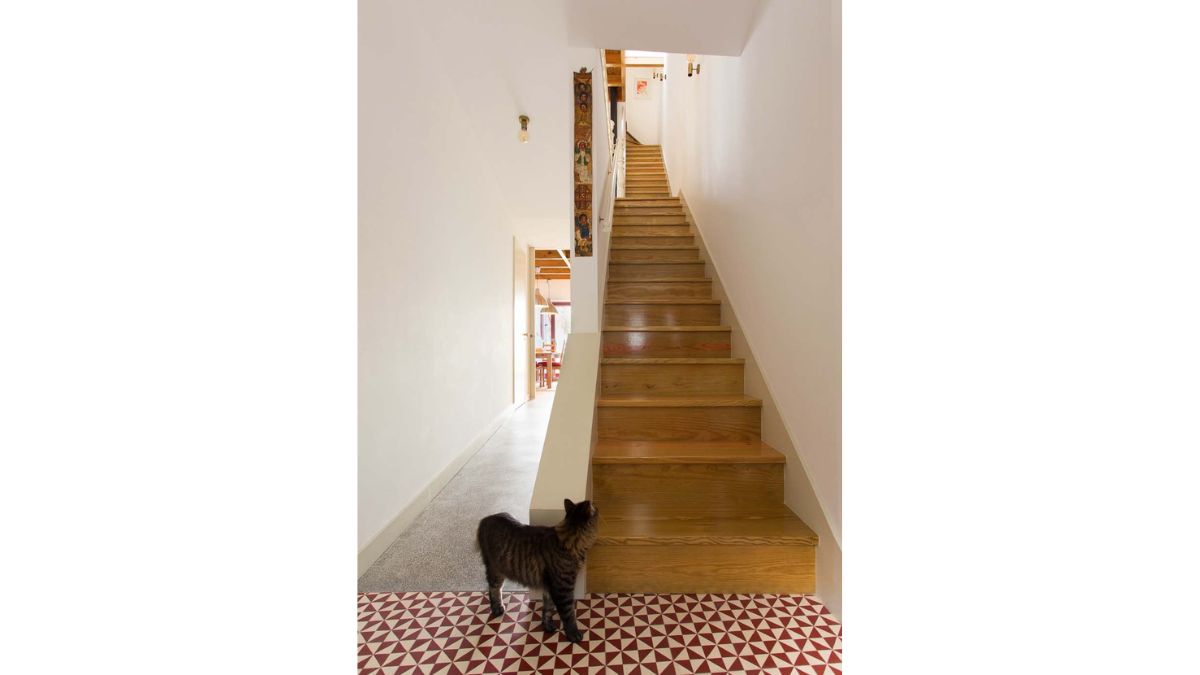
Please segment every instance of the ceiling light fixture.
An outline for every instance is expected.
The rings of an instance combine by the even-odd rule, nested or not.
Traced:
[[[520,129],[518,136],[519,141],[523,144],[528,143],[529,139],[528,125],[530,118],[526,115],[519,115]]]
[[[538,305],[545,305],[545,307],[541,309],[539,313],[544,314],[558,314],[558,311],[548,297],[542,295],[539,288],[538,290],[535,286],[535,297]],[[549,280],[547,280],[547,296],[551,295],[551,285]]]

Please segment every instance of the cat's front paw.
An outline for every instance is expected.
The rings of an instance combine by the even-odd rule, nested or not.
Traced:
[[[558,629],[558,622],[552,619],[543,619],[542,624],[543,630],[548,633],[555,633]]]
[[[567,640],[572,643],[578,643],[582,641],[583,637],[582,633],[576,628],[573,627],[566,630],[565,632]]]
[[[502,607],[495,606],[491,608],[490,618],[494,619],[499,617],[503,615],[504,611]]]

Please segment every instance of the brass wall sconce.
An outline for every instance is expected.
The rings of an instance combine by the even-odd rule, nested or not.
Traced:
[[[694,63],[696,56],[693,54],[687,54],[688,66],[688,77],[692,77],[693,74],[698,75],[700,74],[700,64]]]
[[[528,125],[530,117],[524,115],[519,115],[520,129],[518,136],[519,141],[523,144],[528,143],[529,138]]]

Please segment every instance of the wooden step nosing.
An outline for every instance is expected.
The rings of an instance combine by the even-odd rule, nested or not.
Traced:
[[[779,535],[775,536],[753,535],[738,536],[734,535],[599,535],[594,545],[671,546],[745,546],[750,545],[773,546],[792,546],[805,547],[816,546],[819,542],[817,536],[791,535]]]
[[[678,264],[693,265],[703,265],[704,261],[691,260],[689,261],[610,261],[609,265],[674,265]]]
[[[617,357],[602,357],[600,361],[601,365],[745,365],[745,357],[716,357],[708,358],[686,357],[631,357],[627,358]]]
[[[710,278],[693,279],[689,278],[673,278],[667,277],[657,278],[647,278],[632,280],[621,280],[609,279],[608,285],[617,284],[646,284],[669,283],[710,284],[714,281]]]
[[[617,465],[653,465],[657,466],[684,465],[705,465],[724,466],[744,464],[785,464],[787,459],[782,456],[774,457],[763,455],[758,456],[714,455],[705,456],[695,455],[662,455],[650,457],[609,457],[593,456],[592,465],[612,466]]]
[[[620,299],[606,300],[605,304],[615,306],[638,305],[696,305],[700,306],[715,305],[721,305],[721,300],[697,298],[654,298],[650,299]]]
[[[694,236],[689,232],[679,233],[647,234],[620,232],[613,232],[612,236],[615,238],[633,237],[642,238],[650,237],[677,238],[690,237]]]
[[[701,246],[693,245],[675,246],[610,246],[607,250],[614,251],[699,251]]]

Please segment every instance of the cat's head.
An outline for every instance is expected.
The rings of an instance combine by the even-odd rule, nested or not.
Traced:
[[[580,529],[588,528],[595,525],[598,515],[598,509],[588,500],[577,503],[572,502],[570,499],[564,499],[565,521],[568,525]]]

